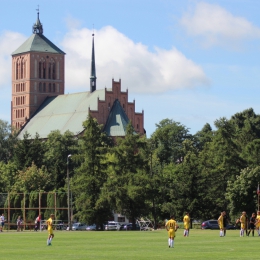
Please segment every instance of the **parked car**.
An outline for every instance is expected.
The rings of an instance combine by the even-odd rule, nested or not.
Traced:
[[[208,220],[203,222],[202,221],[201,228],[202,229],[219,229],[218,221],[216,220]]]
[[[120,226],[119,222],[112,221],[108,221],[104,226],[104,230],[108,231],[113,230],[120,230],[121,224]]]
[[[132,223],[128,223],[128,224],[121,225],[120,230],[126,230],[124,231],[129,230],[140,230],[140,227],[137,223],[135,229],[134,228]]]
[[[87,226],[85,223],[81,223],[77,222],[79,223],[74,223],[72,226],[72,230],[86,230]]]
[[[227,225],[226,229],[229,230],[234,230],[239,228],[235,225],[231,223],[227,224]]]
[[[219,229],[218,221],[216,220],[208,220],[203,222],[202,221],[201,228],[202,229]],[[231,223],[228,223],[226,229],[229,230],[233,230],[238,228],[233,224]]]
[[[95,231],[96,230],[96,226],[94,223],[93,225],[87,226],[86,230],[89,231]]]

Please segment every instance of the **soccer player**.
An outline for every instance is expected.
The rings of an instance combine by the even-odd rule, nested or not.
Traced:
[[[226,236],[226,229],[228,222],[227,216],[225,211],[223,211],[223,222],[224,232],[224,236]]]
[[[223,220],[224,212],[221,212],[221,214],[218,219],[218,223],[220,230],[220,237],[223,237],[224,235],[224,227]]]
[[[257,211],[256,221],[255,226],[258,233],[258,236],[260,236],[260,229],[259,231],[260,225],[260,211]]]
[[[174,247],[174,243],[175,231],[176,231],[178,227],[176,221],[174,220],[174,216],[172,215],[170,219],[165,225],[165,227],[168,232],[168,242],[169,248],[172,247]]]
[[[254,236],[254,232],[256,219],[256,214],[254,213],[253,212],[251,218],[250,216],[249,226],[249,230],[247,234],[247,236],[249,236],[251,231],[252,231],[252,236]]]
[[[190,213],[186,212],[184,218],[183,217],[184,227],[184,236],[188,237],[189,235],[190,220],[189,214]]]
[[[3,232],[3,228],[5,223],[5,218],[3,213],[0,217],[0,232]]]
[[[48,234],[47,245],[51,245],[51,242],[54,237],[53,228],[53,224],[54,214],[51,214],[49,219],[47,221],[48,230]]]
[[[244,232],[246,228],[246,213],[247,212],[243,211],[241,217],[240,218],[241,228],[240,233],[240,237],[244,236]]]

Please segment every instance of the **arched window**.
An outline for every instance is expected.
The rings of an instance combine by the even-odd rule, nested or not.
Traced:
[[[43,92],[46,92],[46,83],[43,83]]]
[[[24,67],[24,63],[22,59],[21,66],[21,80],[23,77]]]
[[[43,77],[45,80],[46,76],[46,64],[47,63],[43,62]]]
[[[39,83],[39,92],[42,92],[42,83]]]
[[[26,61],[24,61],[24,78],[26,78]]]
[[[56,92],[56,87],[54,82],[53,87],[53,92]]]
[[[16,64],[16,79],[18,79],[19,73],[19,61],[17,61]]]
[[[48,79],[51,79],[51,63],[49,61],[48,66]]]
[[[42,68],[42,62],[40,60],[39,65],[39,78],[42,78],[42,72],[41,74]]]
[[[52,70],[52,79],[55,79],[56,75],[55,74],[55,63],[51,64],[53,65]]]
[[[51,83],[49,83],[49,92],[51,92]]]

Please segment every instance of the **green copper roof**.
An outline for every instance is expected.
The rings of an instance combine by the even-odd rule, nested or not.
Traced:
[[[12,55],[15,55],[28,52],[44,52],[48,53],[65,54],[62,50],[61,50],[49,40],[42,34],[32,34],[19,48],[12,53]]]
[[[125,136],[126,134],[126,129],[128,122],[129,124],[129,119],[126,114],[119,101],[117,100],[116,99],[112,107],[105,126],[104,128],[104,132],[106,132],[108,136]]]
[[[25,132],[28,132],[33,139],[37,132],[41,138],[46,138],[51,131],[58,130],[63,134],[68,130],[72,132],[76,135],[83,131],[82,123],[87,119],[88,113],[88,109],[94,110],[98,110],[98,98],[103,101],[105,98],[105,89],[101,90],[97,90],[92,93],[88,92],[84,92],[64,95],[60,95],[56,97],[51,97],[47,98],[36,112],[34,116],[30,120],[21,131],[18,136],[19,139],[22,139]]]

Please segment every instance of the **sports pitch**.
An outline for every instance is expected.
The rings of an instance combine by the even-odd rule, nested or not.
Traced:
[[[260,242],[260,236],[251,237],[239,237],[239,230],[227,230],[227,237],[219,237],[219,230],[190,230],[190,237],[183,237],[183,230],[179,229],[176,234],[174,248],[168,248],[167,237],[167,233],[165,230],[151,231],[89,231],[56,231],[52,246],[46,246],[47,235],[47,231],[41,232],[26,231],[22,232],[6,232],[0,233],[1,248],[0,259],[2,260],[13,259],[17,260],[44,259],[57,259],[61,260],[74,259],[106,259],[110,260],[121,259],[137,260],[148,259],[173,259],[177,260],[190,259],[226,259],[258,259],[259,255],[258,249]]]

